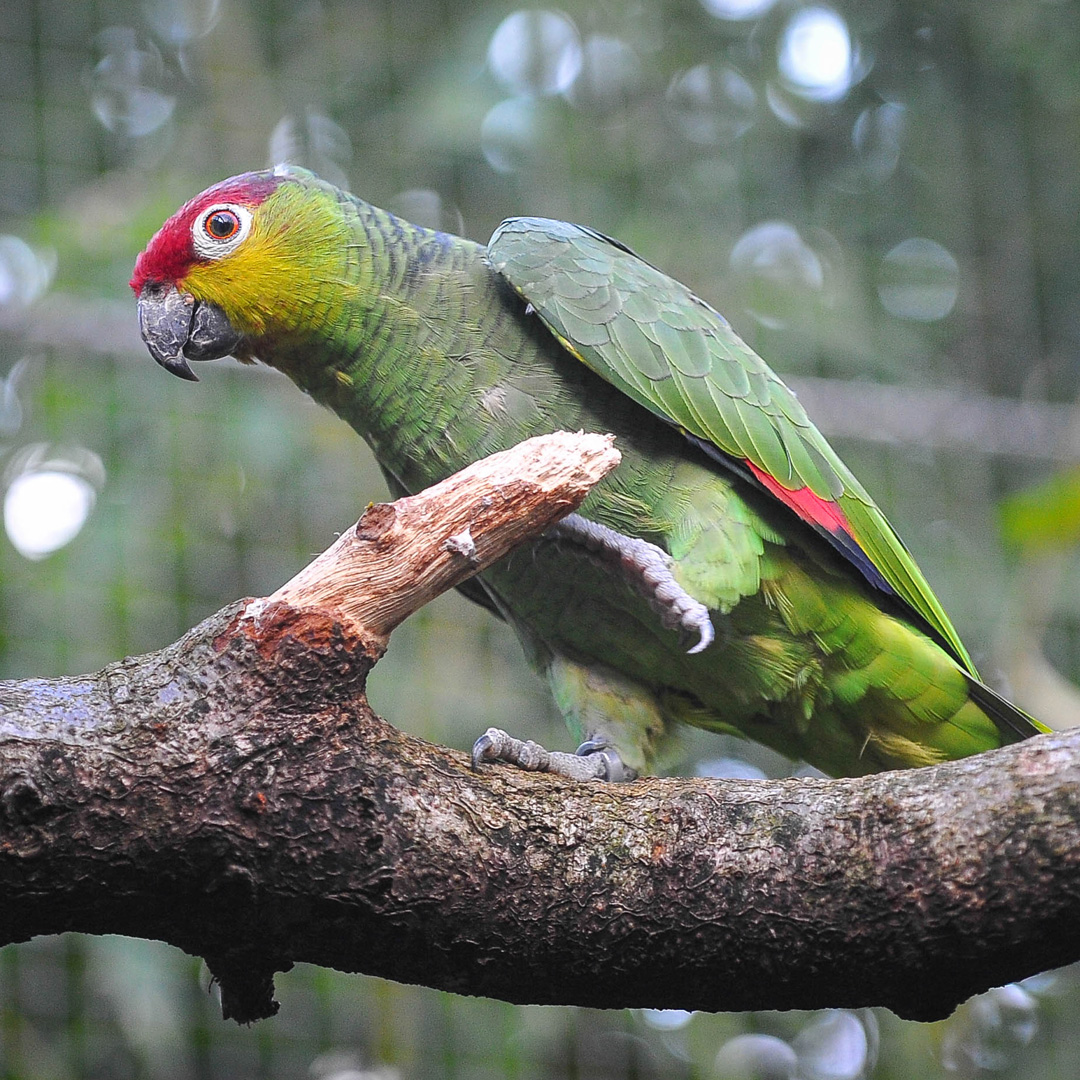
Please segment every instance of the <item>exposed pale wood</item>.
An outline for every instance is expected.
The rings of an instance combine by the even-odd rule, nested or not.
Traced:
[[[528,537],[537,535],[574,510],[597,481],[617,465],[620,458],[611,435],[560,433],[525,440],[508,451],[494,454],[415,496],[370,506],[357,524],[266,601],[268,605],[284,604],[297,609],[313,609],[336,619],[343,628],[382,650],[393,629],[435,596],[489,565]],[[256,619],[260,609],[258,601],[248,611]]]

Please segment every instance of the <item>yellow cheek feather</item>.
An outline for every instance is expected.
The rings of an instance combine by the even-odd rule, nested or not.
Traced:
[[[286,181],[252,212],[251,232],[239,246],[219,259],[197,261],[177,286],[197,299],[218,305],[240,333],[256,338],[275,331],[277,326],[295,328],[315,319],[321,322],[326,316],[325,283],[343,278],[349,238],[343,216],[335,201],[324,192]]]

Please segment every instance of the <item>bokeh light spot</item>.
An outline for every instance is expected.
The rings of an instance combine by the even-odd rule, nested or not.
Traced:
[[[1019,984],[1008,984],[972,998],[951,1018],[942,1043],[941,1055],[942,1063],[947,1070],[967,1076],[983,1072],[1000,1072],[1014,1063],[1020,1051],[1032,1041],[1039,1029],[1038,1001]]]
[[[152,43],[137,44],[135,32],[129,28],[114,28],[99,35],[98,42],[106,52],[89,76],[91,107],[99,122],[109,131],[131,138],[146,136],[160,127],[171,117],[175,106],[175,97],[164,89],[167,76],[161,54]]]
[[[427,228],[459,235],[465,232],[463,215],[458,207],[434,190],[426,189],[411,189],[401,192],[388,201],[386,208],[401,217],[417,225]]]
[[[40,471],[21,474],[9,485],[4,498],[4,524],[9,539],[18,552],[30,560],[38,560],[66,545],[79,533],[86,521],[95,501],[95,490],[84,478],[67,472]]]
[[[753,87],[739,72],[729,66],[701,64],[674,75],[666,93],[668,109],[677,126],[689,141],[705,145],[728,142],[744,134],[753,125],[757,98]]]
[[[488,66],[496,78],[506,87],[517,94],[556,94],[568,90],[580,71],[582,64],[582,48],[577,28],[569,17],[559,12],[547,10],[520,10],[508,16],[499,24],[490,41],[487,54]]]
[[[641,1014],[643,1019],[651,1027],[659,1030],[668,1031],[678,1030],[686,1026],[693,1018],[693,1012],[685,1010],[671,1009],[642,1009]]]
[[[823,290],[825,283],[825,269],[822,260],[791,224],[781,221],[767,221],[748,230],[737,242],[731,251],[730,263],[737,276],[742,303],[748,313],[763,325],[776,329],[786,326],[806,302]]]
[[[834,101],[846,94],[854,80],[854,49],[846,22],[836,11],[825,7],[808,7],[798,11],[788,22],[778,43],[778,64],[781,75],[794,92],[816,101]]]
[[[748,1033],[734,1037],[722,1045],[716,1056],[715,1075],[726,1080],[794,1080],[797,1074],[798,1058],[791,1046],[779,1038],[764,1034]]]
[[[348,187],[348,178],[344,168],[352,158],[353,148],[347,132],[327,116],[309,109],[301,118],[286,114],[275,126],[269,138],[269,154],[271,162],[303,165],[318,173],[323,179],[342,187]]]
[[[764,14],[774,6],[776,0],[701,0],[702,4],[706,11],[718,18],[734,21],[740,21],[756,18]]]
[[[481,149],[489,165],[498,172],[510,174],[529,166],[532,160],[534,144],[539,123],[537,106],[534,100],[527,98],[512,98],[498,103],[486,115],[481,124],[480,133]]]
[[[940,244],[927,238],[915,237],[901,242],[889,251],[882,260],[878,284],[878,293],[883,306],[892,314],[905,319],[928,322],[943,318],[951,312],[958,298],[959,268],[956,259]]]
[[[902,105],[890,102],[864,109],[856,120],[852,130],[852,143],[862,170],[867,179],[874,183],[881,183],[894,172],[899,160],[901,142],[906,121],[906,110]]]
[[[8,538],[19,553],[30,560],[39,560],[66,545],[81,531],[92,510],[105,477],[104,466],[99,456],[81,447],[54,449],[45,444],[33,444],[22,449],[13,458],[6,471],[7,483],[3,504],[4,525]]]
[[[870,1045],[866,1030],[860,1020],[854,1013],[844,1010],[830,1010],[809,1024],[794,1039],[792,1045],[798,1058],[800,1080],[857,1080],[865,1074],[869,1063]]]
[[[573,103],[608,113],[632,103],[640,88],[642,79],[641,62],[635,50],[623,40],[609,35],[595,34],[589,36],[583,46],[581,71],[570,89],[569,96]]]
[[[53,251],[37,251],[16,235],[0,235],[0,307],[21,307],[32,303],[48,289],[56,270],[56,257]]]
[[[176,47],[182,47],[208,34],[216,25],[221,15],[221,0],[143,0],[143,11],[149,24],[161,38]]]

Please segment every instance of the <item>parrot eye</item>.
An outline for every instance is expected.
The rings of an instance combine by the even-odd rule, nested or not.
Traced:
[[[196,253],[207,259],[217,259],[234,250],[247,236],[251,226],[251,212],[245,207],[234,204],[211,206],[195,219],[192,229],[192,239]]]
[[[204,221],[204,229],[209,236],[217,240],[228,240],[237,233],[241,226],[240,220],[235,211],[224,209],[215,212]]]

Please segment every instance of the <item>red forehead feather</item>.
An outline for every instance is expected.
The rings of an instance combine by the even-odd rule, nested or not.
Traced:
[[[282,182],[283,177],[267,173],[247,173],[221,182],[206,190],[185,204],[163,224],[137,259],[130,285],[138,296],[148,281],[176,283],[182,279],[197,259],[191,239],[191,225],[195,218],[211,205],[220,202],[236,203],[253,208],[261,204]]]

